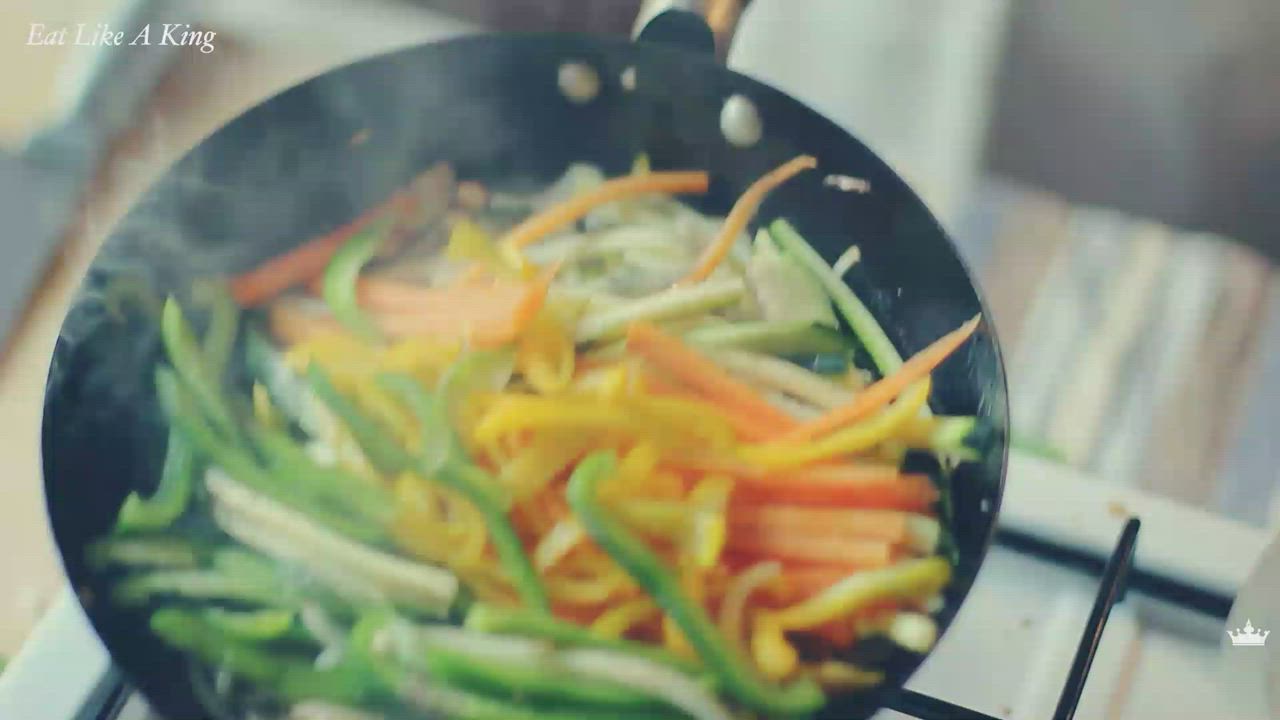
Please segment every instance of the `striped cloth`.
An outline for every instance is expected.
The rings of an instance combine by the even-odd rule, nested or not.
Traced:
[[[1260,526],[1280,523],[1280,350],[1280,272],[1263,257],[1216,236],[1184,232],[1108,210],[1068,205],[1062,200],[1006,183],[987,183],[955,233],[961,250],[980,276],[1009,365],[1011,409],[1015,435],[1040,441],[1059,452],[1067,463],[1113,482],[1125,483]]]

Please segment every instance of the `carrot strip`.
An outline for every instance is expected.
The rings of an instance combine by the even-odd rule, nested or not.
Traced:
[[[628,329],[626,345],[628,350],[644,359],[691,388],[707,400],[720,406],[731,414],[751,418],[780,432],[795,426],[794,419],[759,396],[752,388],[729,375],[712,361],[686,345],[679,339],[665,333],[651,323],[633,323]]]
[[[244,308],[261,305],[293,286],[305,283],[321,274],[334,254],[347,240],[386,212],[403,212],[410,207],[411,199],[406,192],[401,192],[348,223],[277,256],[254,268],[231,279],[229,283],[230,291],[236,302]]]
[[[736,554],[813,563],[836,563],[851,564],[868,568],[877,568],[889,566],[896,558],[893,546],[887,542],[862,538],[830,537],[815,535],[799,536],[792,534],[766,532],[762,529],[752,528],[748,532],[736,527],[731,529],[725,545],[726,550]]]
[[[742,193],[726,218],[717,236],[699,258],[694,267],[678,284],[686,284],[699,282],[707,278],[729,253],[732,247],[755,215],[768,193],[800,173],[817,166],[817,161],[813,156],[803,155],[792,159],[759,178]]]
[[[734,496],[735,502],[746,504],[780,503],[798,505],[833,506],[847,508],[878,508],[918,512],[926,512],[938,497],[937,490],[926,475],[901,474],[893,467],[853,466],[811,468],[780,475],[764,476],[737,475]]]
[[[767,505],[734,503],[728,518],[731,531],[749,533],[756,531],[768,534],[810,536],[817,538],[856,538],[876,540],[902,546],[910,541],[909,515],[902,511],[878,509],[819,508],[789,505]]]
[[[520,250],[545,236],[583,217],[598,206],[627,197],[650,193],[689,193],[700,194],[706,192],[709,184],[709,175],[704,171],[666,171],[620,177],[609,180],[595,188],[552,206],[528,218],[512,229],[503,238],[501,243]]]
[[[834,620],[809,631],[824,640],[834,648],[843,648],[852,644],[855,639],[853,623],[842,620]]]
[[[448,288],[429,288],[383,278],[362,278],[357,287],[357,297],[382,332],[392,338],[419,336],[440,336],[468,338],[477,346],[491,347],[510,343],[528,324],[542,307],[554,273],[552,269],[530,283],[496,283],[490,286],[461,285]],[[290,344],[320,335],[345,331],[329,314],[295,300],[285,300],[272,305],[269,321],[273,334]]]
[[[738,438],[750,441],[762,441],[774,435],[774,428],[767,422],[763,422],[755,417],[732,412],[723,412],[719,405],[715,406],[719,413],[731,427]],[[648,391],[656,395],[672,397],[700,397],[653,373],[646,373],[644,377],[645,386]]]
[[[895,372],[872,384],[859,393],[849,402],[819,417],[792,428],[780,435],[779,440],[794,441],[808,440],[838,429],[870,415],[885,406],[912,384],[928,375],[965,342],[973,334],[982,317],[976,316],[957,329],[945,335],[926,348],[910,358]]]

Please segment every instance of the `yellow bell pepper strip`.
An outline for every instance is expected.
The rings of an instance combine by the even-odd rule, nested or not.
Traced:
[[[322,281],[322,295],[331,312],[347,329],[368,341],[375,342],[382,339],[382,335],[375,323],[360,309],[357,298],[357,287],[360,274],[363,268],[374,256],[389,233],[395,221],[395,217],[389,215],[378,220],[355,234],[343,244],[333,256],[325,269]]]
[[[448,387],[442,387],[434,400],[413,377],[401,375],[385,375],[382,380],[389,390],[393,390],[420,421],[424,446],[444,435],[446,444],[454,448],[438,466],[421,454],[411,460],[420,474],[456,491],[468,499],[483,515],[500,559],[523,601],[535,609],[550,613],[550,604],[546,592],[507,514],[506,502],[495,479],[482,469],[466,460],[448,421],[447,403]]]
[[[732,431],[718,413],[697,403],[667,398],[633,398],[610,403],[594,398],[565,397],[547,398],[524,395],[507,394],[497,398],[488,412],[475,427],[473,437],[480,444],[492,443],[503,437],[523,431],[588,432],[618,433],[654,441],[665,446],[728,447],[732,437]]]
[[[605,638],[620,638],[635,625],[657,616],[660,611],[656,604],[649,598],[639,598],[620,603],[599,616],[590,627],[591,632]]]
[[[444,256],[450,260],[483,263],[495,268],[501,264],[501,256],[495,244],[484,229],[470,218],[461,217],[452,224]]]
[[[774,611],[767,611],[767,617],[785,631],[813,629],[827,622],[850,616],[878,602],[889,601],[923,600],[940,592],[951,579],[951,565],[942,557],[930,557],[903,561],[886,568],[855,573],[822,592],[795,605]]]
[[[866,451],[892,437],[924,408],[932,382],[926,377],[908,388],[901,397],[880,413],[851,426],[837,431],[819,440],[808,442],[777,441],[743,447],[740,451],[741,458],[748,463],[770,470],[787,469]]]
[[[715,567],[718,563],[726,541],[728,530],[726,516],[730,494],[733,488],[733,480],[724,476],[708,476],[698,482],[689,495],[688,502],[692,509],[687,555],[696,567],[704,569]]]
[[[538,392],[545,395],[556,394],[565,390],[573,379],[575,364],[575,351],[573,339],[553,313],[544,308],[523,332],[517,344],[516,368],[530,385]]]
[[[703,669],[700,663],[675,656],[664,650],[647,643],[627,639],[601,636],[582,626],[550,616],[546,616],[521,609],[502,607],[485,603],[474,603],[468,611],[465,621],[465,628],[487,633],[506,634],[545,639],[559,646],[570,647],[586,647],[617,650],[663,664],[686,673],[700,673]]]
[[[579,433],[542,431],[538,433],[499,468],[499,477],[503,486],[511,495],[516,504],[542,491],[557,475],[590,448],[595,441],[593,437]]]
[[[678,625],[707,667],[722,683],[725,691],[753,710],[783,716],[803,716],[821,709],[825,699],[820,689],[809,679],[781,687],[765,682],[743,658],[721,637],[703,608],[690,602],[684,595],[678,581],[647,546],[608,514],[597,500],[597,488],[604,478],[612,475],[616,468],[616,457],[611,451],[592,453],[580,463],[571,476],[567,492],[570,505],[594,541],[620,564]]]
[[[902,441],[911,448],[932,450],[937,455],[955,458],[960,460],[977,461],[979,452],[968,444],[978,428],[978,419],[973,416],[934,416],[917,418],[906,425],[900,433]]]

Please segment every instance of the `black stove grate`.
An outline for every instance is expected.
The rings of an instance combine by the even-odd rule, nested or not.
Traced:
[[[1138,518],[1131,518],[1126,523],[1110,556],[1104,559],[1016,532],[1004,531],[997,533],[996,543],[1015,551],[1033,555],[1055,563],[1101,573],[1098,592],[1052,720],[1072,720],[1085,686],[1093,659],[1099,646],[1112,608],[1130,588],[1150,596],[1221,618],[1227,617],[1232,602],[1231,598],[1132,568],[1140,524]],[[902,689],[887,698],[885,707],[921,720],[1000,720],[993,716],[907,689]],[[84,720],[117,720],[128,692],[123,686],[118,686],[104,705],[84,715]]]

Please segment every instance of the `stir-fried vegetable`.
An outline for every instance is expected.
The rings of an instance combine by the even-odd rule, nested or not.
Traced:
[[[768,173],[755,182],[742,194],[726,219],[724,225],[715,239],[706,249],[691,272],[685,277],[684,282],[691,283],[706,279],[723,260],[755,214],[769,192],[801,172],[817,167],[817,160],[811,156],[799,156]]]
[[[941,469],[979,458],[984,425],[975,417],[930,412],[931,375],[977,331],[977,317],[905,361],[859,298],[830,266],[784,219],[751,228],[767,194],[817,162],[802,155],[757,180],[724,218],[704,217],[671,196],[705,192],[711,179],[702,171],[659,172],[638,160],[631,175],[610,179],[581,164],[542,194],[514,196],[435,167],[387,203],[354,222],[229,281],[201,285],[191,322],[175,299],[164,304],[159,324],[165,359],[155,370],[157,395],[171,435],[155,492],[126,498],[111,536],[95,543],[88,558],[94,568],[117,574],[112,601],[152,609],[152,631],[219,674],[218,687],[289,711],[293,719],[430,716],[463,720],[759,720],[812,717],[832,694],[859,691],[884,679],[880,669],[848,664],[844,650],[876,634],[916,653],[931,648],[938,626],[926,614],[949,581],[945,499],[929,475],[899,466],[907,450],[932,454]],[[249,377],[229,366],[239,350]],[[241,333],[239,307],[252,308]]]
[[[816,687],[802,682],[783,688],[770,686],[761,681],[718,633],[705,612],[685,597],[677,580],[664,568],[660,559],[640,541],[603,511],[596,496],[598,483],[615,470],[614,458],[607,453],[588,456],[575,470],[568,486],[570,503],[584,523],[589,534],[653,596],[660,606],[670,614],[708,667],[740,701],[757,710],[789,716],[815,711],[821,706],[822,696]]]

